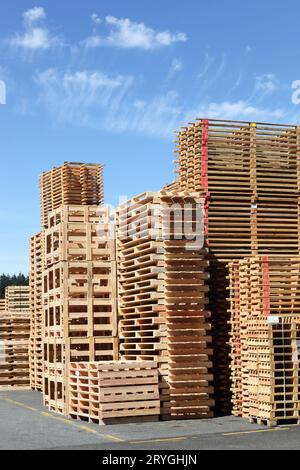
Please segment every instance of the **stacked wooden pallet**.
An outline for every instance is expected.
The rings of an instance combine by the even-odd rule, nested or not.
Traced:
[[[46,268],[43,275],[44,335],[44,402],[51,410],[62,413],[67,413],[68,378],[67,373],[69,361],[89,361],[118,359],[117,318],[115,242],[107,208],[99,206],[68,205],[60,208],[49,214],[48,227],[45,231],[45,260]]]
[[[29,312],[30,308],[30,291],[29,286],[8,286],[5,290],[5,310],[11,312],[15,311],[16,312]]]
[[[230,395],[228,333],[228,303],[226,299],[226,290],[228,286],[228,275],[227,262],[253,255],[268,255],[298,256],[300,245],[300,219],[299,215],[300,169],[300,128],[293,126],[202,119],[182,129],[178,134],[177,149],[177,170],[181,190],[200,191],[206,197],[205,212],[205,222],[208,245],[210,252],[210,302],[209,307],[212,313],[212,329],[214,349],[215,392],[218,412],[223,413],[230,411]]]
[[[209,313],[206,308],[207,300],[207,263],[202,236],[199,241],[195,235],[201,234],[202,209],[202,200],[198,195],[186,193],[172,194],[163,191],[159,193],[144,193],[121,205],[117,210],[117,250],[120,327],[120,356],[127,360],[157,360],[159,368],[160,384],[161,413],[163,417],[209,417],[213,406],[210,369],[212,365],[210,361],[211,350],[209,346],[211,339],[209,332]]]
[[[30,328],[30,319],[29,314],[22,312],[5,312],[1,313],[0,326],[0,387],[20,387],[29,386],[29,357],[28,352]]]
[[[6,306],[5,297],[4,299],[0,299],[0,312],[6,311],[5,310]]]
[[[41,206],[42,226],[47,227],[49,213],[62,206],[71,204],[78,205],[100,205],[103,201],[103,165],[99,164],[87,164],[81,163],[65,162],[63,166],[58,167],[42,174],[40,178],[41,202]]]
[[[70,379],[69,394],[69,413],[71,417],[101,424],[108,424],[137,421],[141,420],[141,422],[159,420],[160,408],[157,365],[155,361],[109,361],[107,362],[83,362],[71,363],[69,374]]]
[[[43,302],[42,298],[43,284],[44,254],[44,232],[40,232],[30,239],[30,320],[31,324],[30,329],[30,344],[29,348],[30,366],[30,384],[32,389],[35,390],[42,391],[43,381],[43,354],[42,350],[43,322]]]
[[[234,414],[245,417],[255,422],[273,425],[284,423],[298,423],[300,419],[299,345],[300,335],[300,257],[295,258],[269,257],[265,256],[251,258],[230,263],[229,268],[230,272],[231,352],[232,365],[231,370]]]

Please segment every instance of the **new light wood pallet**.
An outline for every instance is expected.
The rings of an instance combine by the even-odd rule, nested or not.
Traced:
[[[30,344],[29,348],[30,368],[30,384],[32,389],[40,391],[42,390],[43,380],[43,353],[42,349],[43,323],[43,301],[42,297],[43,291],[43,280],[44,258],[44,232],[40,232],[30,239],[30,283],[29,281],[30,289]]]
[[[111,424],[115,423],[159,420],[160,409],[157,362],[153,361],[114,361],[112,362],[83,362],[70,364],[69,413],[72,418],[84,420],[101,424]]]
[[[153,359],[158,361],[160,374],[161,413],[163,417],[201,415],[201,401],[196,393],[202,378],[200,374],[211,364],[207,358],[211,351],[206,345],[209,340],[204,333],[209,329],[209,315],[204,306],[208,288],[205,284],[207,264],[203,250],[197,246],[192,248],[182,236],[182,222],[188,213],[196,228],[196,204],[202,208],[202,200],[196,195],[181,194],[171,196],[164,191],[160,193],[146,193],[138,196],[120,206],[117,211],[117,248],[120,326],[120,353],[123,358],[129,360],[144,360]],[[190,360],[180,353],[183,343],[186,348],[192,338],[196,347],[203,348],[202,367],[190,367],[188,374],[183,374],[181,362]],[[212,378],[207,372],[206,377],[207,383],[203,382],[203,415],[210,416],[213,403],[208,397],[212,390],[208,382]],[[174,224],[172,208],[174,204],[182,219],[179,223]],[[181,387],[183,380],[187,381],[189,375],[191,387],[188,392],[185,387]],[[179,306],[177,295],[182,299]],[[193,282],[192,287],[188,286],[188,282]],[[193,268],[200,271],[196,275]],[[178,293],[174,295],[174,290],[178,289]],[[173,240],[175,235],[180,239]]]
[[[212,351],[211,345],[212,339],[210,335],[210,313],[207,309],[208,299],[206,294],[208,290],[207,282],[208,278],[208,262],[205,258],[202,251],[198,249],[192,250],[186,248],[186,241],[182,233],[182,241],[172,240],[172,235],[170,240],[165,242],[165,293],[168,355],[168,381],[170,388],[170,415],[174,418],[213,417],[213,408],[215,403],[213,398]]]
[[[253,421],[270,425],[280,424],[286,422],[297,423],[299,419],[299,356],[298,346],[300,335],[300,292],[299,288],[300,264],[300,258],[287,259],[279,258],[255,257],[230,264],[231,334],[232,383],[234,411],[236,415],[246,417]]]
[[[110,212],[108,206],[83,206],[70,205],[63,206],[49,214],[48,221],[48,229],[45,230],[45,258],[46,266],[51,266],[56,263],[62,261],[70,262],[79,261],[101,261],[110,260],[114,246],[113,226],[110,220]]]
[[[29,314],[12,312],[4,312],[1,314],[0,327],[0,387],[15,387],[13,388],[29,386],[29,359],[28,350],[29,344],[30,322]]]
[[[8,286],[5,290],[5,302],[6,308],[5,306],[6,311],[25,312],[29,312],[30,306],[30,291],[29,286]]]
[[[5,297],[4,299],[0,299],[0,312],[4,312],[5,310],[6,305],[5,301]]]
[[[68,205],[72,204],[79,205],[100,205],[103,201],[103,165],[96,164],[65,162],[64,165],[60,166],[42,174],[40,178],[40,191],[41,209],[42,225],[46,228],[48,225],[48,217],[49,213],[63,205]]]
[[[68,372],[70,362],[114,361],[118,359],[118,338],[114,337],[84,337],[68,338],[51,337],[44,339],[43,343],[44,349],[43,355],[44,367],[44,374],[43,400],[44,404],[49,410],[66,415],[68,411],[69,377]]]
[[[117,323],[115,261],[111,260],[104,261],[72,262],[59,262],[44,271],[43,279],[44,291],[43,295],[44,307],[44,337],[51,336],[67,337],[112,336],[117,336]]]
[[[291,126],[233,121],[200,119],[181,129],[178,135],[176,151],[177,157],[177,171],[181,189],[192,191],[202,191],[206,199],[205,218],[208,246],[210,250],[210,302],[209,307],[212,313],[212,331],[214,347],[216,410],[222,414],[230,412],[230,392],[228,342],[228,304],[226,298],[228,283],[227,262],[237,259],[242,259],[247,256],[264,254],[288,256],[297,256],[300,249],[300,219],[299,215],[300,163],[299,127]]]
[[[67,413],[68,379],[67,372],[70,361],[118,360],[116,267],[114,234],[109,212],[105,207],[69,205],[61,207],[50,213],[48,219],[48,227],[45,231],[45,254],[46,268],[43,275],[44,333],[44,372],[45,382],[44,403],[53,411]]]

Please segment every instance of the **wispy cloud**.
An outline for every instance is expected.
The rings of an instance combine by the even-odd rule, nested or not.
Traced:
[[[113,76],[109,76],[101,71],[87,71],[87,70],[65,73],[59,71],[55,69],[49,69],[40,73],[35,78],[35,82],[40,86],[40,102],[44,104],[56,117],[60,121],[66,121],[81,125],[89,125],[93,126],[95,122],[101,121],[102,115],[96,113],[100,110],[112,110],[117,107],[126,91],[133,82],[133,78],[130,76],[117,75]]]
[[[179,95],[174,91],[171,90],[163,95],[157,96],[149,100],[139,100],[134,102],[132,106],[125,106],[117,113],[110,117],[109,115],[106,123],[107,129],[117,132],[132,132],[152,136],[156,136],[166,138],[172,138],[173,133],[181,119],[183,110],[179,103]]]
[[[38,74],[35,78],[40,90],[39,95],[39,101],[48,111],[56,121],[69,123],[78,126],[87,126],[95,129],[106,130],[117,133],[128,132],[165,137],[171,137],[174,130],[183,115],[183,111],[179,101],[179,95],[174,91],[170,90],[163,94],[143,99],[137,97],[138,93],[133,90],[134,77],[119,75],[109,76],[101,71],[89,71],[85,70],[65,73],[55,69],[48,69]]]
[[[254,50],[254,48],[252,46],[248,45],[245,47],[245,54],[247,55],[251,54]]]
[[[257,75],[255,77],[255,86],[256,90],[261,91],[264,93],[272,93],[276,91],[280,88],[280,82],[279,80],[274,74],[270,73],[265,73],[267,74]]]
[[[242,70],[241,69],[238,73],[236,80],[233,83],[227,94],[227,97],[231,97],[229,96],[240,86],[242,82],[243,76],[244,75]]]
[[[279,119],[285,116],[286,112],[282,109],[270,109],[253,105],[240,99],[240,101],[232,102],[229,101],[217,103],[212,102],[207,104],[201,105],[197,108],[192,109],[185,115],[185,121],[193,119],[196,117],[205,117],[225,119],[256,120],[260,120]]]
[[[187,40],[187,35],[181,32],[177,33],[172,33],[168,31],[157,31],[141,22],[140,24],[127,18],[117,18],[113,16],[105,16],[105,23],[109,30],[108,36],[103,35],[94,34],[82,42],[86,47],[90,48],[102,46],[108,46],[126,49],[134,48],[147,50],[156,49],[166,46],[170,46],[177,42],[183,42]]]
[[[262,74],[254,74],[254,84],[252,92],[250,96],[249,101],[257,100],[255,102],[261,103],[266,97],[271,95],[279,91],[284,89],[285,87],[280,81],[276,75],[272,73],[266,73]]]
[[[222,53],[220,61],[218,66],[216,70],[212,73],[212,70],[208,76],[208,72],[210,68],[211,70],[211,66],[214,60],[208,56],[206,57],[205,62],[206,64],[204,69],[201,75],[197,75],[200,77],[198,78],[203,78],[203,82],[202,85],[204,90],[206,90],[211,87],[218,82],[219,79],[224,76],[223,75],[227,64],[227,55],[226,53]]]
[[[120,75],[110,76],[99,70],[95,71],[89,71],[85,70],[66,73],[53,69],[48,69],[38,75],[35,79],[40,88],[40,101],[57,121],[119,133],[128,132],[172,139],[173,131],[181,125],[198,117],[207,117],[229,119],[239,119],[263,121],[268,120],[279,120],[286,115],[285,111],[279,108],[273,109],[256,105],[246,101],[200,102],[195,104],[195,100],[188,97],[182,98],[176,91],[171,89],[165,92],[144,98],[139,97],[139,92],[133,84],[137,84],[133,77]]]
[[[45,50],[62,44],[61,40],[58,37],[51,34],[44,20],[46,19],[46,13],[42,7],[35,7],[24,12],[23,17],[24,29],[23,33],[15,33],[15,35],[6,39],[6,42],[13,47],[19,48],[25,51],[32,51]]]
[[[41,7],[33,7],[33,8],[28,10],[23,13],[23,17],[26,23],[31,24],[39,20],[46,18],[46,15],[44,9]]]
[[[183,68],[183,63],[180,59],[174,58],[176,59],[173,59],[167,75],[167,81],[172,79],[176,73],[180,72]]]
[[[205,55],[204,63],[202,71],[198,74],[198,78],[202,79],[207,73],[209,70],[211,66],[215,60],[214,58],[207,53]]]
[[[100,24],[102,23],[102,19],[95,13],[94,12],[91,16],[92,23],[93,21],[96,24]]]

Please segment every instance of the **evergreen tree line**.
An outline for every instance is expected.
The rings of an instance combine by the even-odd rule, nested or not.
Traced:
[[[29,276],[25,276],[24,274],[20,273],[17,275],[12,275],[4,274],[4,273],[0,275],[0,298],[4,298],[5,296],[5,289],[6,287],[11,285],[18,286],[22,286],[29,285]]]

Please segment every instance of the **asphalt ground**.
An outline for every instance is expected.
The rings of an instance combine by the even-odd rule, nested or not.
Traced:
[[[124,450],[128,451],[143,450],[254,450],[300,450],[300,426],[289,425],[275,428],[268,428],[250,423],[245,420],[231,416],[206,420],[165,421],[161,422],[113,425],[101,426],[71,419],[50,412],[42,406],[42,397],[41,393],[25,390],[17,391],[0,391],[0,450],[97,450],[102,451],[113,450]]]

